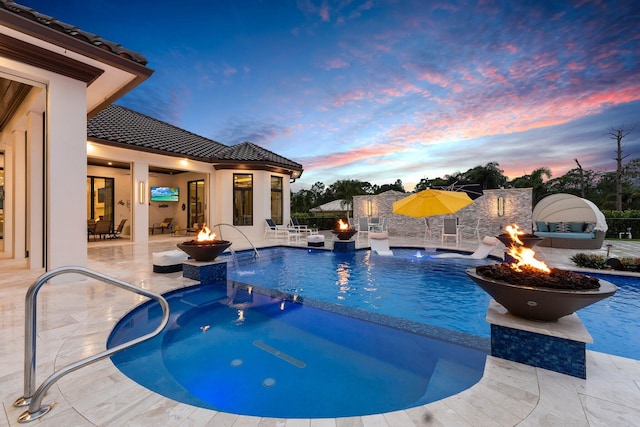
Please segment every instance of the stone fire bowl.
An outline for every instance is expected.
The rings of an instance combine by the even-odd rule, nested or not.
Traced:
[[[349,240],[353,235],[357,233],[357,230],[353,229],[343,230],[334,230],[336,229],[330,231],[340,240]]]
[[[535,246],[545,238],[543,237],[536,236],[532,234],[524,234],[518,236],[524,247],[531,248]],[[513,244],[513,240],[508,233],[504,233],[497,236],[496,237],[508,248]]]
[[[475,267],[471,267],[466,270],[466,274],[495,300],[506,308],[511,314],[528,320],[545,321],[556,321],[560,318],[615,294],[617,287],[610,282],[600,279],[600,288],[591,290],[568,290],[530,287],[513,284],[486,278],[477,274]]]
[[[190,257],[196,261],[200,261],[204,262],[208,261],[212,261],[231,245],[231,242],[224,240],[218,240],[210,242],[196,243],[185,242],[181,244],[177,244],[178,248],[187,253]]]

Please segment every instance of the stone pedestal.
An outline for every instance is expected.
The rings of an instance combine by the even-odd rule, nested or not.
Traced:
[[[182,266],[183,276],[184,277],[198,281],[202,284],[214,283],[227,280],[227,261],[219,261],[203,262],[190,260],[184,262]]]
[[[334,242],[333,251],[338,252],[350,252],[355,251],[355,241],[351,240],[335,240]]]
[[[492,299],[485,319],[491,324],[491,352],[492,356],[554,371],[584,379],[586,379],[586,343],[592,343],[593,339],[575,313],[561,318],[556,322],[541,322],[522,319],[512,315],[501,305]]]

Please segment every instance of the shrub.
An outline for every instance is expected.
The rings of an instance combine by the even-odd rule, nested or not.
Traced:
[[[597,269],[606,269],[607,267],[606,257],[602,255],[581,253],[577,253],[571,257],[571,261],[575,263],[578,267]]]
[[[640,258],[623,257],[620,260],[624,268],[624,270],[637,272],[640,271]]]

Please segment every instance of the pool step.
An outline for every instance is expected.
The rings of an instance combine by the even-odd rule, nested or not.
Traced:
[[[477,377],[477,371],[465,365],[446,359],[441,358],[437,362],[425,393],[422,397],[419,402],[432,402],[450,396],[452,388],[462,391],[470,386],[471,378]]]

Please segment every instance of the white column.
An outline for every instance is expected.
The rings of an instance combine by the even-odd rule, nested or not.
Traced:
[[[13,144],[7,143],[9,136],[3,139],[3,146],[5,158],[5,165],[4,190],[5,194],[4,205],[4,230],[3,234],[4,244],[4,253],[8,254],[9,257],[13,258],[14,256],[13,248],[14,236],[14,227],[13,227],[15,215],[14,216],[15,206],[14,198],[15,196],[14,187],[15,165],[13,164],[14,158],[13,153],[14,151]]]
[[[44,268],[45,239],[44,218],[44,207],[43,203],[44,193],[43,183],[44,177],[43,163],[44,159],[43,145],[44,135],[43,114],[34,111],[27,113],[27,148],[26,152],[28,168],[27,189],[28,187],[27,198],[27,239],[26,243],[29,254],[29,268],[34,269]]]
[[[46,155],[46,181],[47,221],[46,225],[47,243],[47,270],[67,265],[87,265],[86,183],[87,168],[86,163],[86,84],[67,78],[60,78],[51,81],[48,90],[48,109]]]
[[[27,186],[25,169],[26,167],[26,131],[22,129],[13,131],[12,135],[13,157],[12,155],[13,170],[13,180],[12,184],[13,196],[13,206],[11,210],[13,215],[11,225],[13,240],[13,257],[16,259],[24,259],[26,256],[26,230],[27,224],[26,220],[27,200]]]
[[[137,243],[147,243],[149,239],[149,177],[149,164],[137,161],[132,164],[132,183],[133,187],[131,192],[134,196],[132,203],[133,207],[132,212],[133,217],[132,224],[132,240]]]

